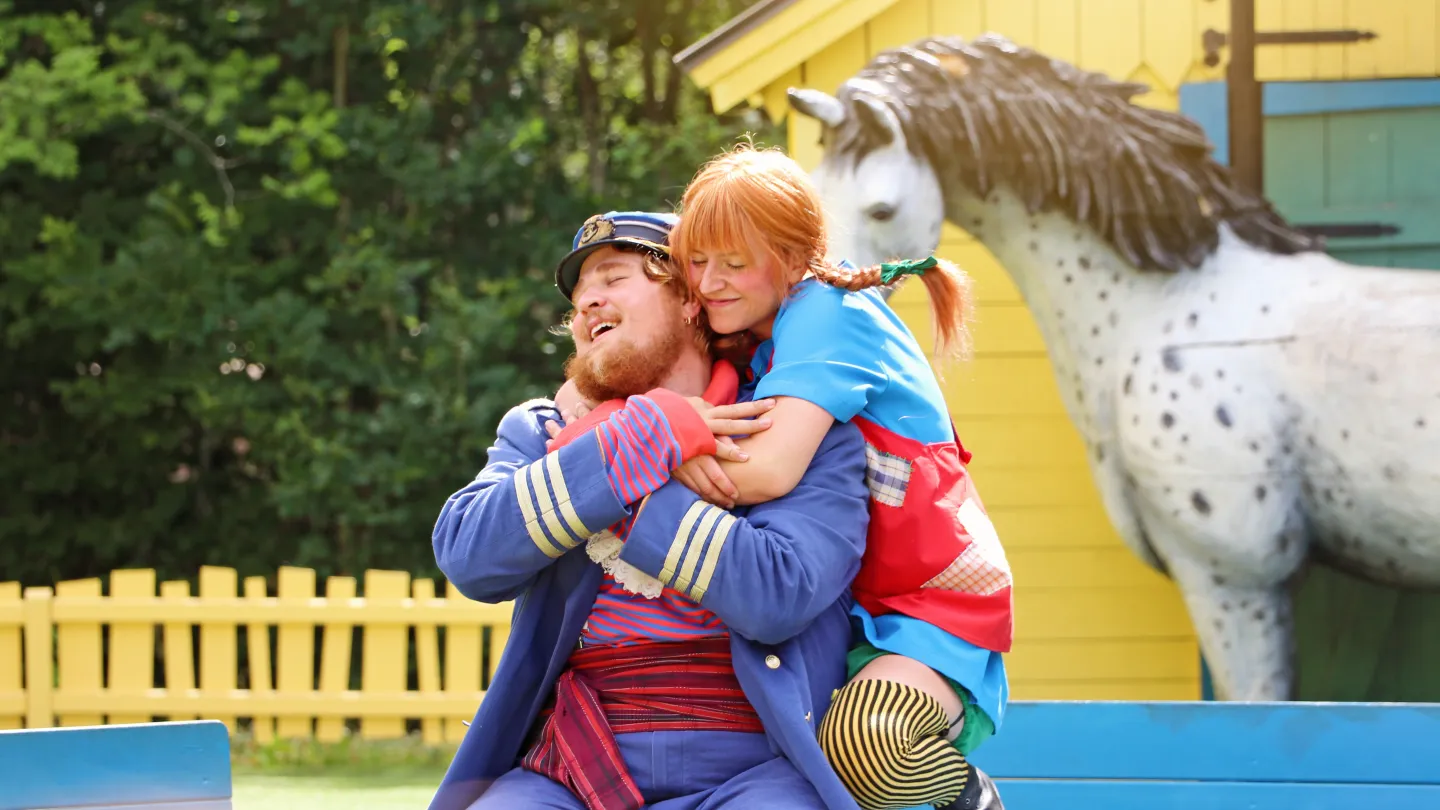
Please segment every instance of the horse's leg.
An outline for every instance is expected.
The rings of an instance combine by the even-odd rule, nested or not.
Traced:
[[[1171,558],[1170,569],[1182,592],[1214,683],[1217,698],[1221,700],[1250,701],[1282,701],[1291,699],[1293,688],[1293,653],[1294,635],[1290,596],[1283,583],[1244,581],[1193,560]]]

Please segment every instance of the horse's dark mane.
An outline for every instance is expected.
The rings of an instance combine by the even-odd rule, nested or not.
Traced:
[[[1130,99],[1147,89],[1144,85],[1116,81],[1018,46],[1001,37],[988,35],[969,42],[953,37],[931,38],[881,53],[838,91],[848,114],[839,128],[827,133],[827,151],[856,160],[888,142],[888,134],[866,111],[864,101],[885,106],[899,119],[909,150],[928,161],[944,181],[957,177],[983,198],[1000,182],[1017,192],[1031,211],[1058,210],[1091,226],[1136,268],[1175,272],[1198,265],[1217,247],[1221,222],[1249,244],[1280,254],[1319,249],[1318,240],[1288,224],[1263,197],[1236,186],[1228,169],[1210,158],[1212,146],[1197,123],[1177,113],[1136,105]]]

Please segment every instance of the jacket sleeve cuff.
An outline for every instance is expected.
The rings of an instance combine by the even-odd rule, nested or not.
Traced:
[[[699,603],[714,579],[723,548],[736,527],[737,519],[728,512],[705,502],[678,481],[670,480],[644,501],[628,534],[619,559],[661,580],[663,584]]]
[[[682,396],[666,389],[656,388],[645,395],[657,404],[664,414],[674,436],[681,449],[681,463],[702,455],[713,455],[717,449],[717,443],[703,418]]]
[[[618,498],[608,480],[598,440],[583,440],[561,447],[516,473],[515,481],[522,521],[529,537],[543,553],[553,558],[584,543],[592,535],[629,516],[630,508]]]

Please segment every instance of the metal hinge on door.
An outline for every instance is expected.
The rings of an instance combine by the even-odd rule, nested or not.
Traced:
[[[1311,30],[1264,32],[1255,32],[1255,45],[1318,44],[1348,44],[1376,39],[1379,35],[1374,32],[1355,29],[1336,29],[1332,30]],[[1212,28],[1204,31],[1202,35],[1202,46],[1205,54],[1204,63],[1211,68],[1217,66],[1220,61],[1220,50],[1227,44],[1228,38],[1225,33]]]

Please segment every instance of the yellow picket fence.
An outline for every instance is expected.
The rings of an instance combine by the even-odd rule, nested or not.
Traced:
[[[106,593],[99,578],[21,589],[17,583],[0,583],[0,729],[147,722],[156,719],[219,719],[235,730],[239,720],[247,721],[256,739],[311,738],[334,743],[346,734],[346,721],[357,720],[360,737],[377,740],[404,736],[407,721],[417,720],[426,743],[458,742],[475,711],[508,636],[512,605],[486,605],[467,600],[449,584],[443,597],[437,596],[435,582],[394,571],[366,570],[360,595],[355,577],[329,576],[320,595],[314,570],[287,566],[278,571],[276,595],[269,595],[265,576],[239,579],[234,568],[204,567],[199,572],[197,596],[185,580],[157,584],[154,570],[112,571]],[[351,648],[358,627],[360,650]]]

